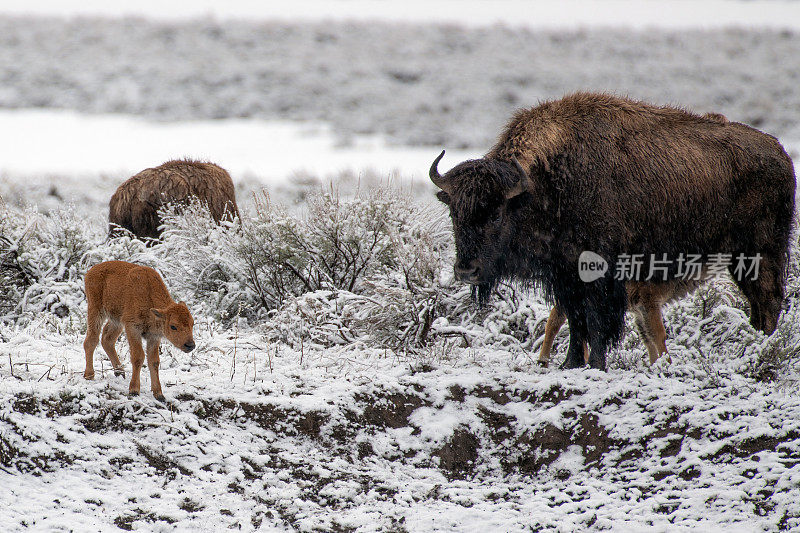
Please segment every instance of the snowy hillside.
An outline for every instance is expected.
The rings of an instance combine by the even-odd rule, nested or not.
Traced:
[[[800,401],[796,394],[734,375],[713,380],[692,361],[679,361],[670,368],[653,371],[538,372],[529,365],[511,371],[502,353],[438,362],[436,370],[414,373],[396,357],[362,356],[348,364],[321,353],[309,353],[300,365],[298,353],[276,353],[271,371],[258,339],[240,335],[238,353],[231,332],[203,336],[201,353],[190,360],[176,360],[164,374],[171,405],[163,407],[149,398],[128,399],[125,383],[107,373],[96,383],[84,383],[74,362],[81,359],[79,335],[22,335],[12,344],[16,354],[28,352],[38,365],[15,364],[16,380],[4,372],[0,457],[7,480],[0,488],[6,511],[0,512],[0,526],[6,532],[25,526],[35,529],[124,529],[157,530],[286,528],[308,531],[503,531],[608,529],[619,531],[790,531],[800,527],[797,501],[800,496]],[[240,360],[232,373],[232,354]]]
[[[611,353],[609,372],[541,369],[535,360],[549,308],[532,293],[502,286],[487,309],[477,310],[469,301],[467,289],[451,280],[452,244],[442,208],[421,200],[410,203],[395,190],[371,189],[348,199],[313,193],[303,214],[290,214],[261,200],[243,228],[215,228],[202,210],[171,216],[164,243],[148,249],[136,240],[104,241],[105,224],[91,221],[80,207],[43,214],[6,206],[4,213],[4,321],[0,328],[0,395],[0,473],[15,481],[0,487],[7,510],[0,514],[1,529],[164,529],[229,528],[331,531],[538,530],[615,529],[774,531],[800,528],[796,502],[800,494],[800,347],[797,248],[789,279],[789,299],[777,333],[768,339],[749,327],[743,299],[728,282],[718,281],[666,310],[671,359],[646,368],[644,347],[630,325],[618,349]],[[124,258],[159,268],[175,296],[189,302],[196,317],[196,350],[189,355],[163,344],[161,373],[168,404],[158,404],[148,392],[132,399],[100,350],[95,354],[96,381],[82,379],[86,304],[81,290],[84,270],[102,259]],[[287,233],[312,255],[293,258],[298,269],[322,268],[326,240],[376,243],[350,290],[306,290],[287,279],[271,285],[283,241],[265,238]],[[567,329],[556,338],[555,361],[564,359]],[[245,266],[249,262],[261,269],[253,275]],[[117,343],[126,361],[127,342]]]
[[[716,280],[664,310],[670,357],[647,367],[647,352],[630,319],[623,339],[609,355],[609,372],[558,370],[567,350],[568,327],[557,335],[550,369],[536,362],[550,308],[540,295],[521,286],[500,285],[485,309],[471,303],[468,287],[453,280],[453,238],[445,209],[434,197],[426,175],[432,158],[447,147],[442,169],[487,150],[512,110],[579,89],[607,90],[700,111],[718,111],[778,136],[796,162],[800,161],[799,35],[792,17],[800,2],[659,2],[664,12],[625,0],[566,2],[582,12],[561,25],[555,2],[543,2],[537,24],[479,14],[488,5],[520,6],[521,1],[469,2],[457,17],[444,1],[399,3],[357,0],[326,3],[319,11],[267,13],[258,2],[137,2],[133,14],[159,17],[106,18],[118,3],[39,1],[0,5],[0,503],[0,531],[502,531],[800,531],[800,245],[794,232],[785,304],[777,332],[768,338],[750,327],[747,302],[728,279]],[[141,396],[128,397],[128,380],[115,376],[101,347],[95,353],[95,381],[83,379],[86,312],[83,277],[90,266],[114,258],[158,268],[175,299],[186,300],[195,317],[196,350],[188,354],[162,342],[160,372],[167,403],[154,401],[144,372]],[[184,155],[212,159],[232,171],[244,224],[216,226],[197,205],[183,213],[167,212],[164,241],[150,248],[134,238],[107,239],[107,200],[122,180],[145,167]],[[124,336],[116,345],[130,378],[129,348]],[[24,13],[88,16],[67,18],[29,16]]]

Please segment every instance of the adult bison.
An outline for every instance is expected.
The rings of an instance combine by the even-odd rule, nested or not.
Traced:
[[[112,235],[117,234],[116,227],[123,228],[142,239],[155,239],[160,236],[159,227],[162,223],[157,211],[165,204],[172,203],[187,204],[191,197],[195,197],[208,207],[214,220],[218,222],[224,219],[232,219],[239,216],[233,183],[229,174],[222,168],[212,163],[187,160],[171,160],[157,167],[145,169],[122,183],[111,198],[109,205],[109,219]]]
[[[569,320],[570,338],[565,368],[584,366],[582,343],[588,339],[591,367],[605,369],[605,351],[621,337],[626,306],[626,282],[673,282],[684,277],[687,257],[709,270],[727,267],[751,305],[751,325],[768,334],[775,330],[782,303],[794,204],[795,179],[792,162],[776,139],[745,125],[720,119],[719,115],[700,116],[677,108],[657,106],[605,94],[577,93],[515,114],[494,146],[484,158],[462,162],[443,176],[436,170],[444,152],[431,164],[430,178],[441,190],[437,197],[449,206],[455,234],[457,278],[473,285],[478,300],[486,300],[494,284],[502,278],[531,283],[543,289],[549,300],[560,303]],[[592,252],[608,264],[608,270],[596,279],[582,282],[578,266],[582,252]],[[739,269],[741,258],[752,260],[745,274]],[[631,258],[637,258],[640,269],[630,272]]]

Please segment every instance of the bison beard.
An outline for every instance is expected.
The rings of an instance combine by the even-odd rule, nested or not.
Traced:
[[[456,246],[456,277],[473,285],[473,295],[479,303],[487,300],[492,288],[501,278],[519,281],[540,287],[549,301],[559,301],[568,318],[571,337],[565,367],[583,367],[583,341],[589,342],[591,367],[604,369],[606,351],[621,338],[627,299],[624,280],[615,279],[617,260],[622,254],[644,254],[641,281],[648,272],[648,258],[666,253],[672,261],[666,274],[670,281],[679,277],[675,260],[681,254],[699,254],[707,264],[712,254],[761,255],[758,279],[734,278],[750,304],[752,325],[768,334],[774,332],[782,304],[794,203],[795,180],[792,162],[775,138],[742,124],[729,122],[716,115],[699,116],[676,108],[654,106],[604,94],[579,93],[515,114],[495,146],[484,158],[462,162],[443,176],[436,170],[444,152],[431,165],[430,178],[441,190],[436,196],[450,207]],[[594,251],[609,263],[608,273],[587,284],[578,277],[578,258],[582,251]]]

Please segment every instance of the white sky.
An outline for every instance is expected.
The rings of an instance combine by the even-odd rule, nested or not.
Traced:
[[[678,28],[706,28],[726,26],[789,28],[800,29],[800,2],[785,0],[472,0],[297,0],[290,1],[225,0],[3,0],[0,4],[0,13],[74,16],[79,15],[95,15],[112,16],[135,15],[164,19],[174,19],[210,16],[221,19],[234,18],[253,20],[277,19],[282,20],[387,20],[411,22],[450,22],[473,26],[501,23],[516,26],[561,28],[612,26]]]

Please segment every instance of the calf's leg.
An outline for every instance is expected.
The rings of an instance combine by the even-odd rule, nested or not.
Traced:
[[[151,381],[151,389],[156,400],[162,402],[166,401],[162,392],[162,388],[160,383],[159,372],[160,361],[159,350],[160,339],[149,338],[147,341],[147,360]]]
[[[88,380],[94,379],[95,373],[93,367],[93,355],[99,341],[101,328],[103,320],[97,307],[94,303],[90,301],[88,306],[87,331],[83,345],[85,352],[85,365],[84,378]]]
[[[141,333],[132,327],[126,325],[125,330],[129,342],[132,367],[132,375],[129,386],[129,395],[138,395],[140,391],[140,374],[145,358],[144,350],[142,344]]]
[[[111,320],[103,327],[101,344],[112,364],[116,376],[124,377],[125,373],[115,348],[116,341],[123,331],[123,326],[119,323]]]

